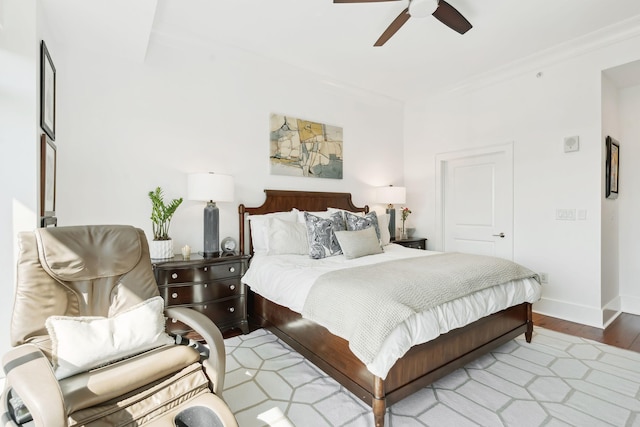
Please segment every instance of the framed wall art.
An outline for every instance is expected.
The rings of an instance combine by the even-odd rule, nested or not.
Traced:
[[[279,114],[270,114],[270,152],[271,174],[322,178],[343,179],[343,129],[339,127]]]
[[[41,189],[40,187],[41,217],[43,223],[52,221],[43,221],[47,218],[51,218],[55,217],[56,196],[56,147],[52,141],[48,138],[46,134],[42,134],[41,139],[41,174],[40,179]]]
[[[620,151],[619,142],[607,135],[606,142],[606,165],[605,170],[606,178],[606,198],[611,199],[615,199],[618,197],[619,185],[619,153]]]
[[[43,39],[41,43],[41,106],[40,123],[41,127],[51,140],[55,141],[56,111],[56,70],[45,43]]]

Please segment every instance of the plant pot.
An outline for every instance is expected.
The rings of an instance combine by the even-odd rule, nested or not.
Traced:
[[[149,250],[151,259],[164,259],[173,258],[174,255],[173,250],[173,242],[171,238],[167,240],[153,240],[149,242]]]

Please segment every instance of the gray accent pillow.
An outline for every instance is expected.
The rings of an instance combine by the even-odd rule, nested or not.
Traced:
[[[378,238],[373,227],[369,227],[364,229],[355,231],[336,231],[335,233],[341,247],[343,253],[346,259],[351,259],[358,258],[363,256],[381,253],[383,252]]]
[[[373,227],[376,233],[376,235],[380,244],[381,236],[376,212],[372,211],[363,216],[356,215],[345,211],[346,229],[349,231],[355,231],[362,230],[369,227]]]
[[[329,219],[320,218],[305,211],[305,221],[309,243],[309,256],[314,259],[320,259],[334,255],[338,255],[342,253],[339,243],[335,235],[335,231],[345,230],[346,228],[344,217],[341,212],[337,212],[330,215]]]

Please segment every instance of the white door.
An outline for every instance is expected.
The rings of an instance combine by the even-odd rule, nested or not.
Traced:
[[[440,197],[439,198],[441,217],[439,226],[442,234],[441,250],[448,252],[460,252],[495,256],[513,260],[513,165],[512,144],[504,145],[438,156]]]

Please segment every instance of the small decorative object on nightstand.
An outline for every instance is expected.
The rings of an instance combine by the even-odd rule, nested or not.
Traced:
[[[228,256],[236,253],[237,247],[236,240],[231,237],[226,237],[222,240],[221,244],[221,248],[224,256]]]
[[[240,280],[248,267],[248,256],[242,255],[207,257],[191,254],[191,258],[187,261],[180,255],[176,255],[173,259],[153,263],[154,274],[159,288],[160,294],[165,299],[165,306],[187,306],[201,312],[210,318],[223,332],[236,327],[240,328],[244,334],[249,332],[247,316],[246,297],[246,287]],[[173,319],[167,319],[167,332],[188,336],[190,338],[199,339],[187,326]]]
[[[406,247],[411,248],[426,250],[426,244],[427,238],[422,238],[417,237],[413,238],[409,238],[400,240],[393,240],[392,243],[398,244]]]

